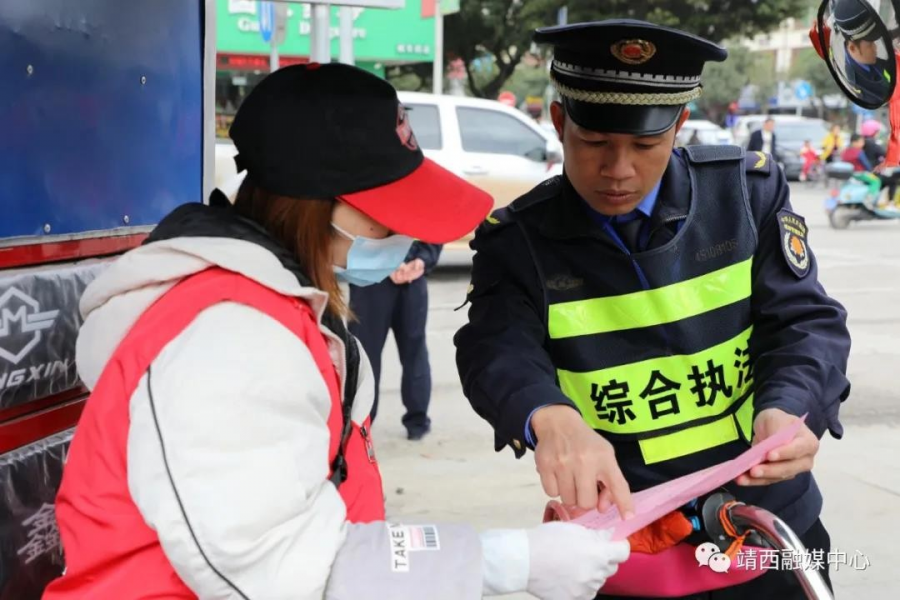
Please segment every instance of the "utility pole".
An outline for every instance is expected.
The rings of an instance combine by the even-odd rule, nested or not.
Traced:
[[[355,65],[353,31],[353,25],[354,21],[353,17],[354,9],[348,6],[341,6],[339,10],[339,24],[340,36],[339,61],[344,64]]]
[[[443,92],[443,15],[441,9],[441,0],[435,0],[435,11],[434,52],[433,75],[433,93],[440,96]]]

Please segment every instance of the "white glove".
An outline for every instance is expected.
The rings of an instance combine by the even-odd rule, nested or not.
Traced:
[[[593,600],[607,579],[615,573],[618,564],[628,558],[630,547],[627,541],[610,542],[611,531],[595,531],[571,523],[554,522],[544,524],[530,530],[490,530],[481,534],[483,554],[483,595],[488,596],[527,591],[542,600]]]
[[[562,522],[550,522],[528,531],[530,554],[530,573],[526,590],[542,600],[593,600],[608,578],[615,574],[619,563],[624,562],[630,555],[630,543],[626,540],[614,542],[610,541],[612,530],[591,530],[575,524]]]

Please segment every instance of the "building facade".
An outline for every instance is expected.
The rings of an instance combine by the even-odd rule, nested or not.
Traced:
[[[217,0],[217,54],[216,101],[217,135],[225,138],[234,114],[245,96],[270,70],[270,44],[264,40],[260,32],[260,3],[256,0]],[[433,3],[421,0],[406,0],[405,8],[393,10],[354,8],[353,40],[356,65],[384,77],[385,66],[418,62],[432,62],[434,58],[434,30]],[[284,42],[278,46],[279,67],[307,62],[309,58],[312,5],[291,2],[288,6]],[[339,7],[331,8],[331,55],[336,58],[339,52]]]

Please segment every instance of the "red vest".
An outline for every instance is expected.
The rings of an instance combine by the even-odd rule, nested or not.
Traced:
[[[342,403],[339,380],[323,336],[312,310],[303,300],[279,294],[243,276],[216,268],[185,278],[143,313],[109,360],[85,408],[71,446],[55,508],[67,564],[65,575],[48,585],[43,600],[110,600],[148,598],[193,599],[197,597],[181,581],[163,552],[157,534],[147,526],[129,494],[126,451],[129,427],[129,401],[141,378],[161,350],[184,330],[202,310],[221,302],[236,302],[250,306],[272,317],[306,343],[329,389],[332,401],[328,424],[330,435],[330,465],[338,453],[342,430]],[[339,489],[350,522],[384,521],[382,483],[368,438],[354,422],[345,453],[349,476]]]

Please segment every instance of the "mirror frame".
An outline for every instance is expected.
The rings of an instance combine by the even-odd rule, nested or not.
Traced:
[[[875,104],[865,102],[855,96],[845,85],[842,78],[838,73],[830,58],[830,45],[826,43],[824,17],[831,0],[822,0],[817,15],[816,23],[820,46],[827,54],[824,60],[834,80],[842,92],[849,101],[865,109],[876,110],[887,105],[894,94],[898,75],[896,51],[890,37],[890,32],[881,17],[866,0],[860,0],[871,14],[875,16],[881,24],[884,31],[882,40],[889,52],[889,59],[893,58],[894,72],[890,87],[890,92],[884,102]],[[897,15],[900,8],[900,0],[889,0]]]

